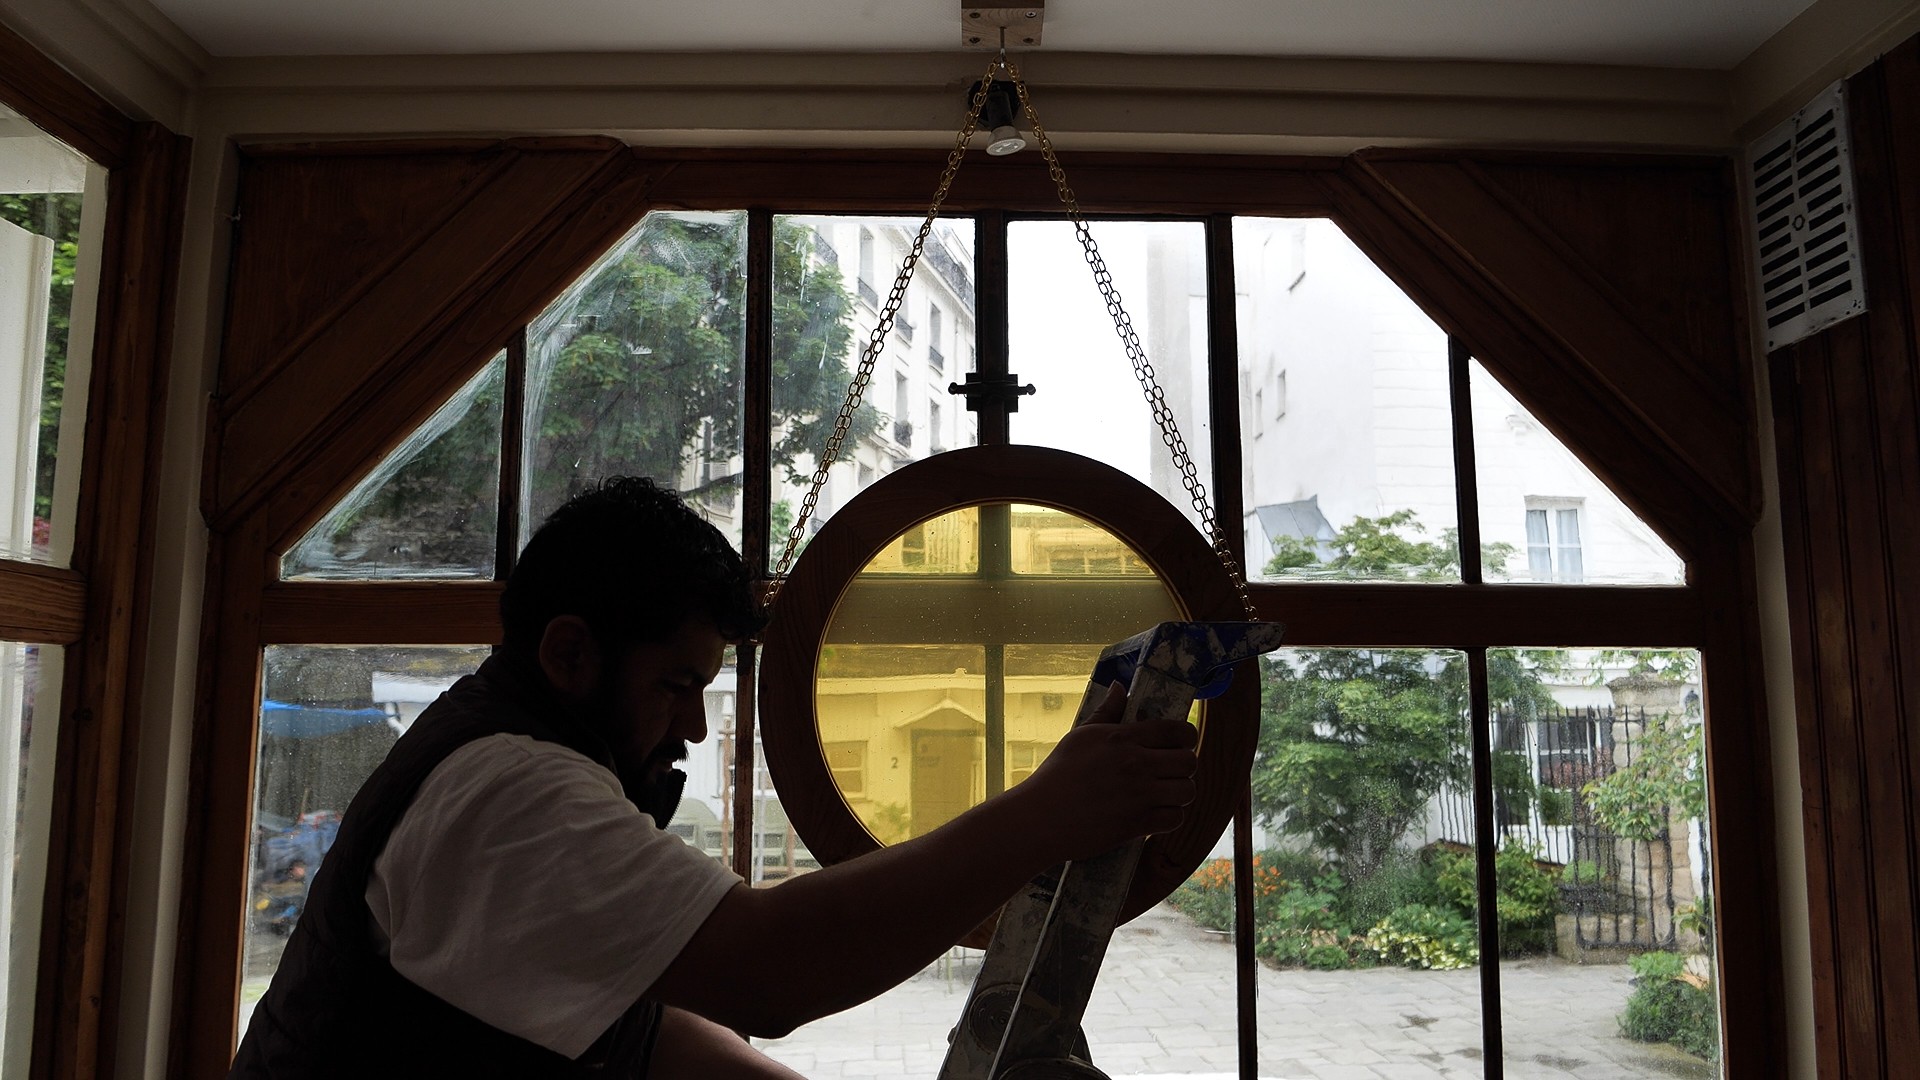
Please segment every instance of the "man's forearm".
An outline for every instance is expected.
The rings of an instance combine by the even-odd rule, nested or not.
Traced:
[[[917,972],[991,914],[1027,881],[1053,864],[1048,845],[1032,840],[1045,826],[1023,818],[1029,804],[1016,791],[975,808],[930,834],[764,889],[739,888],[727,896],[656,987],[653,995],[754,1034],[778,1036],[798,1025],[865,1001]],[[704,971],[678,971],[690,959]]]

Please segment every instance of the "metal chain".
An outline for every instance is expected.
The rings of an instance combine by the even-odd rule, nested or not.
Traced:
[[[1025,116],[1039,146],[1058,195],[1073,224],[1085,258],[1160,432],[1181,474],[1183,484],[1212,547],[1235,590],[1249,621],[1260,620],[1241,568],[1213,512],[1207,492],[1199,478],[1176,419],[1120,297],[1048,137],[1031,102],[1026,85],[1015,65],[1008,59],[1001,63],[1016,89]]]
[[[1153,368],[1138,337],[1048,137],[1031,102],[1025,81],[1003,51],[990,63],[976,90],[927,212],[868,341],[793,525],[764,597],[765,606],[771,610],[786,578],[831,467],[838,457],[932,227],[977,126],[996,71],[1004,71],[1014,86],[1060,199],[1072,221],[1087,262],[1155,420],[1210,544],[1233,586],[1249,621],[1260,619],[1241,568],[1215,518],[1211,504]]]
[[[992,84],[995,71],[1003,65],[1005,56],[996,56],[981,78],[924,218],[871,333],[812,478],[811,483],[788,534],[784,550],[768,584],[763,600],[766,609],[772,609],[789,571],[830,470],[837,459],[882,350],[934,222],[968,148]]]

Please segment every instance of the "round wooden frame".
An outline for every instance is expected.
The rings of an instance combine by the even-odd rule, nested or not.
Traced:
[[[835,608],[855,575],[890,541],[914,525],[968,506],[1016,502],[1066,511],[1099,525],[1135,549],[1159,576],[1189,620],[1242,620],[1246,617],[1223,566],[1196,528],[1159,494],[1108,465],[1068,452],[1023,444],[953,450],[913,463],[871,486],[834,514],[811,541],[778,594],[773,619],[765,633],[759,692],[763,746],[785,811],[813,855],[829,865],[879,848],[836,789],[818,735],[814,690],[821,644]],[[1259,660],[1243,662],[1228,692],[1206,703],[1199,750],[1198,795],[1178,830],[1149,838],[1121,916],[1123,922],[1152,907],[1188,878],[1217,842],[1245,791],[1258,733]]]

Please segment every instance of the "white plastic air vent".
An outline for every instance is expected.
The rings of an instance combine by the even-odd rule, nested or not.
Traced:
[[[1757,251],[1757,309],[1769,352],[1866,310],[1855,216],[1851,156],[1843,84],[1837,83],[1790,119],[1751,146],[1748,153],[1750,207]]]

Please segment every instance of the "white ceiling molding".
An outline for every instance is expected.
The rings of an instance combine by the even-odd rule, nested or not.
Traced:
[[[1607,3],[1553,4],[1548,15],[1539,0],[1346,0],[1336,3],[1274,5],[1271,0],[1202,0],[1178,5],[1156,0],[1062,0],[1046,9],[1045,45],[1049,51],[1310,57],[1351,57],[1658,66],[1729,70],[1812,0],[1611,0]],[[754,51],[925,51],[957,48],[954,0],[816,0],[804,5],[768,6],[764,0],[553,0],[538,4],[474,4],[467,0],[330,0],[324,3],[263,3],[258,0],[156,0],[160,8],[216,55],[498,54],[507,52]]]
[[[981,58],[954,53],[802,55],[771,53],[586,56],[256,58],[214,61],[201,94],[202,137],[236,135],[256,142],[298,137],[604,133],[655,145],[946,146],[961,116],[964,87],[980,75]],[[1060,144],[1076,148],[1337,154],[1368,145],[1454,144],[1718,150],[1728,145],[1724,73],[1578,66],[1038,53],[1021,61],[1039,108]]]
[[[1741,144],[1750,143],[1788,118],[1822,89],[1860,70],[1886,51],[1920,32],[1920,3],[1915,0],[1818,0],[1765,42],[1733,70],[1731,88],[1735,136]]]

